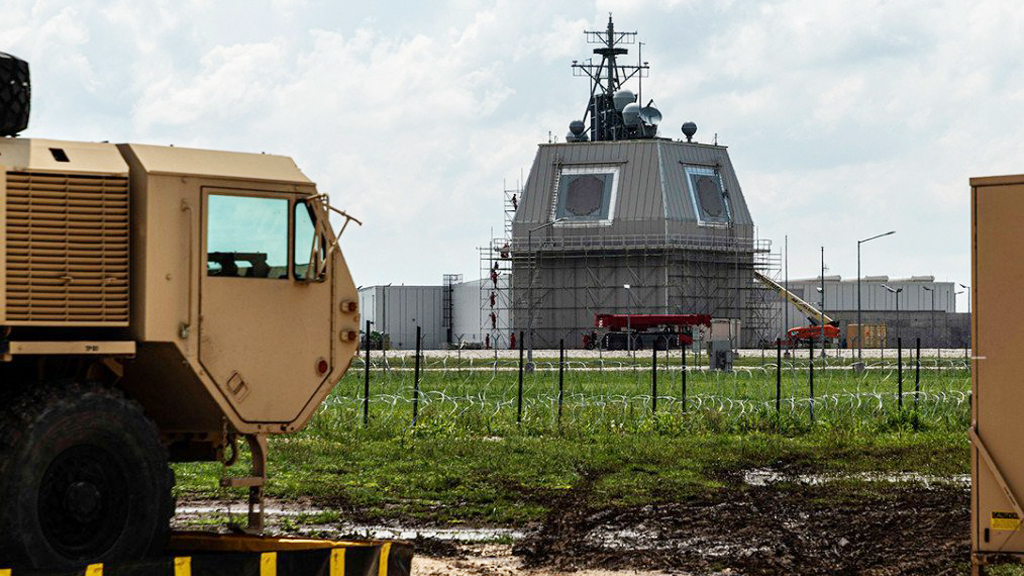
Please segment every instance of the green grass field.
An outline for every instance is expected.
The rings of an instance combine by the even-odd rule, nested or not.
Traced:
[[[588,505],[614,507],[678,501],[735,489],[744,471],[765,468],[795,473],[838,474],[911,472],[939,476],[968,473],[969,373],[961,360],[923,359],[918,393],[914,393],[914,365],[904,366],[903,409],[898,408],[898,374],[895,366],[879,360],[863,373],[841,368],[844,363],[831,359],[815,368],[813,423],[807,359],[783,363],[779,409],[776,413],[776,366],[749,357],[732,373],[687,370],[685,410],[679,358],[659,359],[657,413],[652,411],[651,358],[645,357],[567,362],[563,378],[562,412],[559,418],[557,360],[539,360],[537,371],[524,377],[522,421],[518,424],[518,377],[514,361],[499,361],[498,370],[477,360],[458,366],[449,359],[429,359],[421,374],[417,423],[413,425],[414,374],[411,359],[372,368],[369,425],[363,426],[363,374],[361,361],[356,362],[302,434],[271,439],[270,496],[306,500],[362,520],[401,519],[405,522],[519,525],[541,520],[562,493],[586,485]],[[223,498],[236,495],[217,488],[218,464],[176,464],[179,497]]]

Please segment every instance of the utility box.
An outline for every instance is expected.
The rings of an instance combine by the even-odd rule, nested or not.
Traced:
[[[713,340],[708,343],[708,356],[709,368],[713,370],[728,371],[732,371],[734,354],[729,340]]]
[[[988,554],[1024,555],[1024,533],[1021,529],[1021,498],[1024,494],[1024,384],[1022,380],[1021,351],[1024,347],[1024,300],[1020,295],[1020,283],[1024,275],[1024,244],[1020,239],[1020,223],[1024,218],[1024,175],[970,179],[972,194],[972,365],[972,425],[970,429],[972,462],[972,511],[971,530],[974,573],[979,574]]]

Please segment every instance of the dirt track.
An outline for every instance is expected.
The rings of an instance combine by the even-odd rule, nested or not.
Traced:
[[[969,557],[969,492],[961,488],[945,487],[927,489],[917,486],[886,487],[868,496],[844,496],[824,493],[821,487],[791,486],[781,491],[776,487],[753,487],[739,492],[726,499],[619,510],[591,511],[570,498],[552,514],[542,529],[516,546],[514,553],[523,557],[526,566],[547,566],[569,571],[584,568],[649,570],[702,574],[722,572],[750,575],[789,574],[870,574],[874,575],[959,574],[966,569]]]

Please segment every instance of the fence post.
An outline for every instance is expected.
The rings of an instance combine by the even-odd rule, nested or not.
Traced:
[[[558,423],[561,424],[563,408],[564,374],[564,358],[565,354],[564,339],[560,339],[559,373],[558,384]]]
[[[903,402],[903,382],[902,359],[902,345],[901,338],[897,338],[897,355],[898,377],[898,409],[902,412]]]
[[[809,346],[809,408],[810,420],[813,425],[814,421],[814,338],[808,338]]]
[[[921,421],[921,415],[918,411],[918,400],[921,395],[921,339],[919,336],[916,346],[916,361],[913,365],[913,429],[917,429]]]
[[[520,345],[519,350],[518,382],[517,411],[517,425],[521,425],[522,415],[523,393],[523,384],[524,356],[523,352],[525,347]],[[520,331],[520,342],[524,342],[524,332]]]
[[[684,343],[681,347],[681,403],[682,411],[685,415],[686,409],[687,381],[686,358],[686,346]]]
[[[657,350],[656,343],[652,342],[652,414],[656,414],[657,402]]]
[[[781,371],[782,349],[781,340],[777,340],[777,359],[776,382],[776,408],[777,416],[780,412],[781,402]]]
[[[918,400],[920,389],[920,336],[916,340],[916,351],[915,374],[915,413],[918,409]],[[915,419],[915,427],[917,421]]]
[[[366,342],[365,359],[364,382],[363,422],[364,427],[368,426],[369,418],[369,404],[370,382],[370,352],[371,340],[370,335],[371,321],[366,321]]]
[[[417,325],[416,332],[416,349],[414,375],[413,414],[413,425],[417,425],[418,417],[419,393],[420,372],[421,362],[421,327]]]

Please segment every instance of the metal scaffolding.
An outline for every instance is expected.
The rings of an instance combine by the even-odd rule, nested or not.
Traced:
[[[507,184],[503,187],[503,236],[491,239],[488,245],[479,248],[480,268],[482,281],[480,285],[481,294],[480,299],[481,305],[480,324],[486,337],[485,344],[495,348],[510,348],[514,342],[513,329],[514,306],[512,304],[512,226],[522,193],[521,183],[517,182],[515,188],[509,188]]]
[[[526,238],[514,238],[507,259],[499,261],[511,271],[510,300],[512,329],[526,332],[532,324],[536,348],[555,347],[561,338],[571,347],[581,346],[582,335],[592,333],[595,314],[616,313],[655,314],[685,313],[707,314],[717,319],[740,320],[740,334],[729,334],[734,347],[759,347],[774,342],[778,335],[778,307],[774,305],[775,294],[755,280],[753,270],[771,277],[778,277],[781,259],[779,254],[771,251],[771,241],[751,238],[663,235],[632,235],[628,236],[533,237],[531,245]]]

